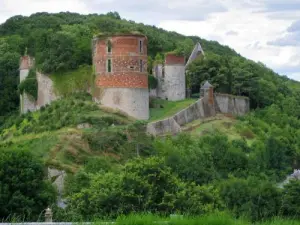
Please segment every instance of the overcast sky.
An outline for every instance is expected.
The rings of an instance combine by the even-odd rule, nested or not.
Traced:
[[[118,11],[122,18],[130,19],[135,21],[158,26],[167,30],[176,31],[183,34],[190,35],[197,35],[206,39],[219,41],[222,44],[228,45],[244,56],[251,59],[262,62],[280,74],[284,74],[292,78],[300,81],[300,0],[0,0],[0,23],[4,22],[8,18],[15,15],[29,15],[36,12],[55,12],[66,11],[84,13],[105,13],[109,11]]]

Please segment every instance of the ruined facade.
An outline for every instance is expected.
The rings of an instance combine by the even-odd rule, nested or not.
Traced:
[[[28,94],[25,92],[20,94],[20,110],[22,114],[26,113],[30,111],[35,111],[36,109],[36,103],[33,97]],[[20,60],[20,69],[19,67],[20,73],[20,83],[26,79],[28,77],[30,69],[33,67],[34,63],[34,59],[28,56],[22,56]]]
[[[25,92],[24,93],[20,95],[20,110],[22,114],[29,112],[32,112],[38,110],[43,106],[50,104],[50,103],[58,98],[56,94],[54,92],[53,82],[48,76],[43,74],[36,71],[36,75],[38,86],[38,97],[37,101],[31,96]],[[26,79],[26,78],[29,74],[30,69],[33,68],[34,64],[34,59],[29,56],[22,56],[20,62],[20,83]]]
[[[240,96],[235,96],[226,94],[222,94],[214,93],[213,86],[207,81],[201,88],[200,99],[193,104],[170,117],[163,120],[150,123],[147,126],[147,132],[152,135],[156,136],[170,134],[177,134],[181,132],[183,126],[196,120],[203,120],[207,118],[214,117],[218,114],[222,114],[234,116],[240,116],[244,115],[250,111],[250,105],[249,98]]]
[[[94,100],[107,107],[120,110],[137,119],[146,120],[149,118],[149,96],[148,85],[147,62],[147,39],[145,36],[137,34],[115,35],[108,37],[98,37],[93,40],[93,62],[96,78],[95,85]]]
[[[154,67],[153,72],[158,81],[158,85],[156,90],[156,94],[159,98],[171,101],[177,101],[185,99],[186,95],[186,91],[185,68],[185,58],[182,56],[177,56],[173,54],[166,54],[164,64],[159,64]]]

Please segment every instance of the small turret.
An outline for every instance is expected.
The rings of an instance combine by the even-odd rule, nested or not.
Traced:
[[[213,87],[207,80],[202,87],[200,89],[200,98],[202,98],[207,99],[207,100],[209,104],[214,104],[214,100]]]

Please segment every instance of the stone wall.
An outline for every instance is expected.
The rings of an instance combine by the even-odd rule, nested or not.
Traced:
[[[102,104],[107,107],[115,109],[118,109],[124,112],[130,116],[142,120],[147,120],[149,117],[149,91],[148,89],[138,88],[133,89],[127,88],[109,88],[102,91],[101,104]]]
[[[153,89],[150,89],[149,92],[149,97],[151,97],[156,98],[157,96],[157,88]]]
[[[208,104],[208,103],[207,99],[202,98],[197,101],[196,102],[185,109],[179,112],[173,116],[167,119],[150,123],[147,126],[147,132],[155,136],[160,135],[167,134],[165,133],[176,134],[180,132],[181,132],[181,126],[182,126],[195,120],[199,119],[203,119],[208,117],[212,117],[216,115],[216,111],[215,110],[214,105]]]
[[[155,135],[153,136],[168,134],[176,134],[181,132],[181,128],[174,119],[173,117],[163,120],[151,123],[150,122],[147,126],[147,132],[150,134]]]
[[[48,76],[38,72],[37,73],[38,89],[38,94],[37,107],[38,109],[41,107],[51,103],[53,101],[57,100],[58,98],[58,97],[54,91],[54,87],[53,82]]]
[[[233,115],[237,116],[241,116],[244,115],[250,111],[250,103],[248,98],[246,97],[229,95],[227,94],[223,94],[215,93],[214,96],[215,101],[215,105],[216,111],[220,113]]]
[[[249,99],[245,97],[228,95],[226,94],[213,94],[213,100],[211,100],[210,90],[205,97],[200,99],[185,109],[177,113],[173,116],[164,120],[154,122],[147,124],[147,132],[155,136],[159,135],[168,134],[176,134],[182,131],[180,127],[199,119],[203,119],[216,116],[217,113],[228,114],[235,116],[240,116],[244,115],[250,111],[249,103]]]
[[[215,110],[214,105],[208,104],[207,100],[205,98],[201,98],[203,99],[200,99],[195,103],[191,105],[187,108],[181,111],[174,115],[174,120],[181,126],[182,126],[195,120],[199,119],[203,119],[208,117],[212,117],[216,115],[216,111]]]
[[[21,108],[21,113],[33,112],[36,111],[36,101],[32,98],[34,97],[32,97],[25,92],[21,95],[20,94]]]
[[[20,110],[22,114],[24,114],[28,112],[31,112],[36,111],[36,102],[33,97],[32,97],[25,92],[24,93],[20,95]],[[29,71],[32,66],[32,65],[30,62],[30,57],[26,56],[25,56],[21,58],[20,71],[20,83],[25,80],[28,75],[29,75]]]
[[[186,96],[186,87],[185,72],[185,68],[184,64],[164,65],[164,66],[160,64],[161,65],[157,65],[154,69],[154,75],[157,79],[158,81],[157,92],[157,97],[167,100],[171,101],[175,101],[184,100]]]

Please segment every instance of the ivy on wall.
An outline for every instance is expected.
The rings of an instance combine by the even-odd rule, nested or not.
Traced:
[[[25,92],[29,95],[33,97],[36,101],[37,100],[38,94],[38,84],[36,76],[36,72],[34,68],[30,69],[28,76],[20,83],[19,87],[18,87],[21,94],[23,94]]]
[[[148,75],[148,85],[149,89],[155,89],[156,88],[158,83],[157,78],[152,75]]]

